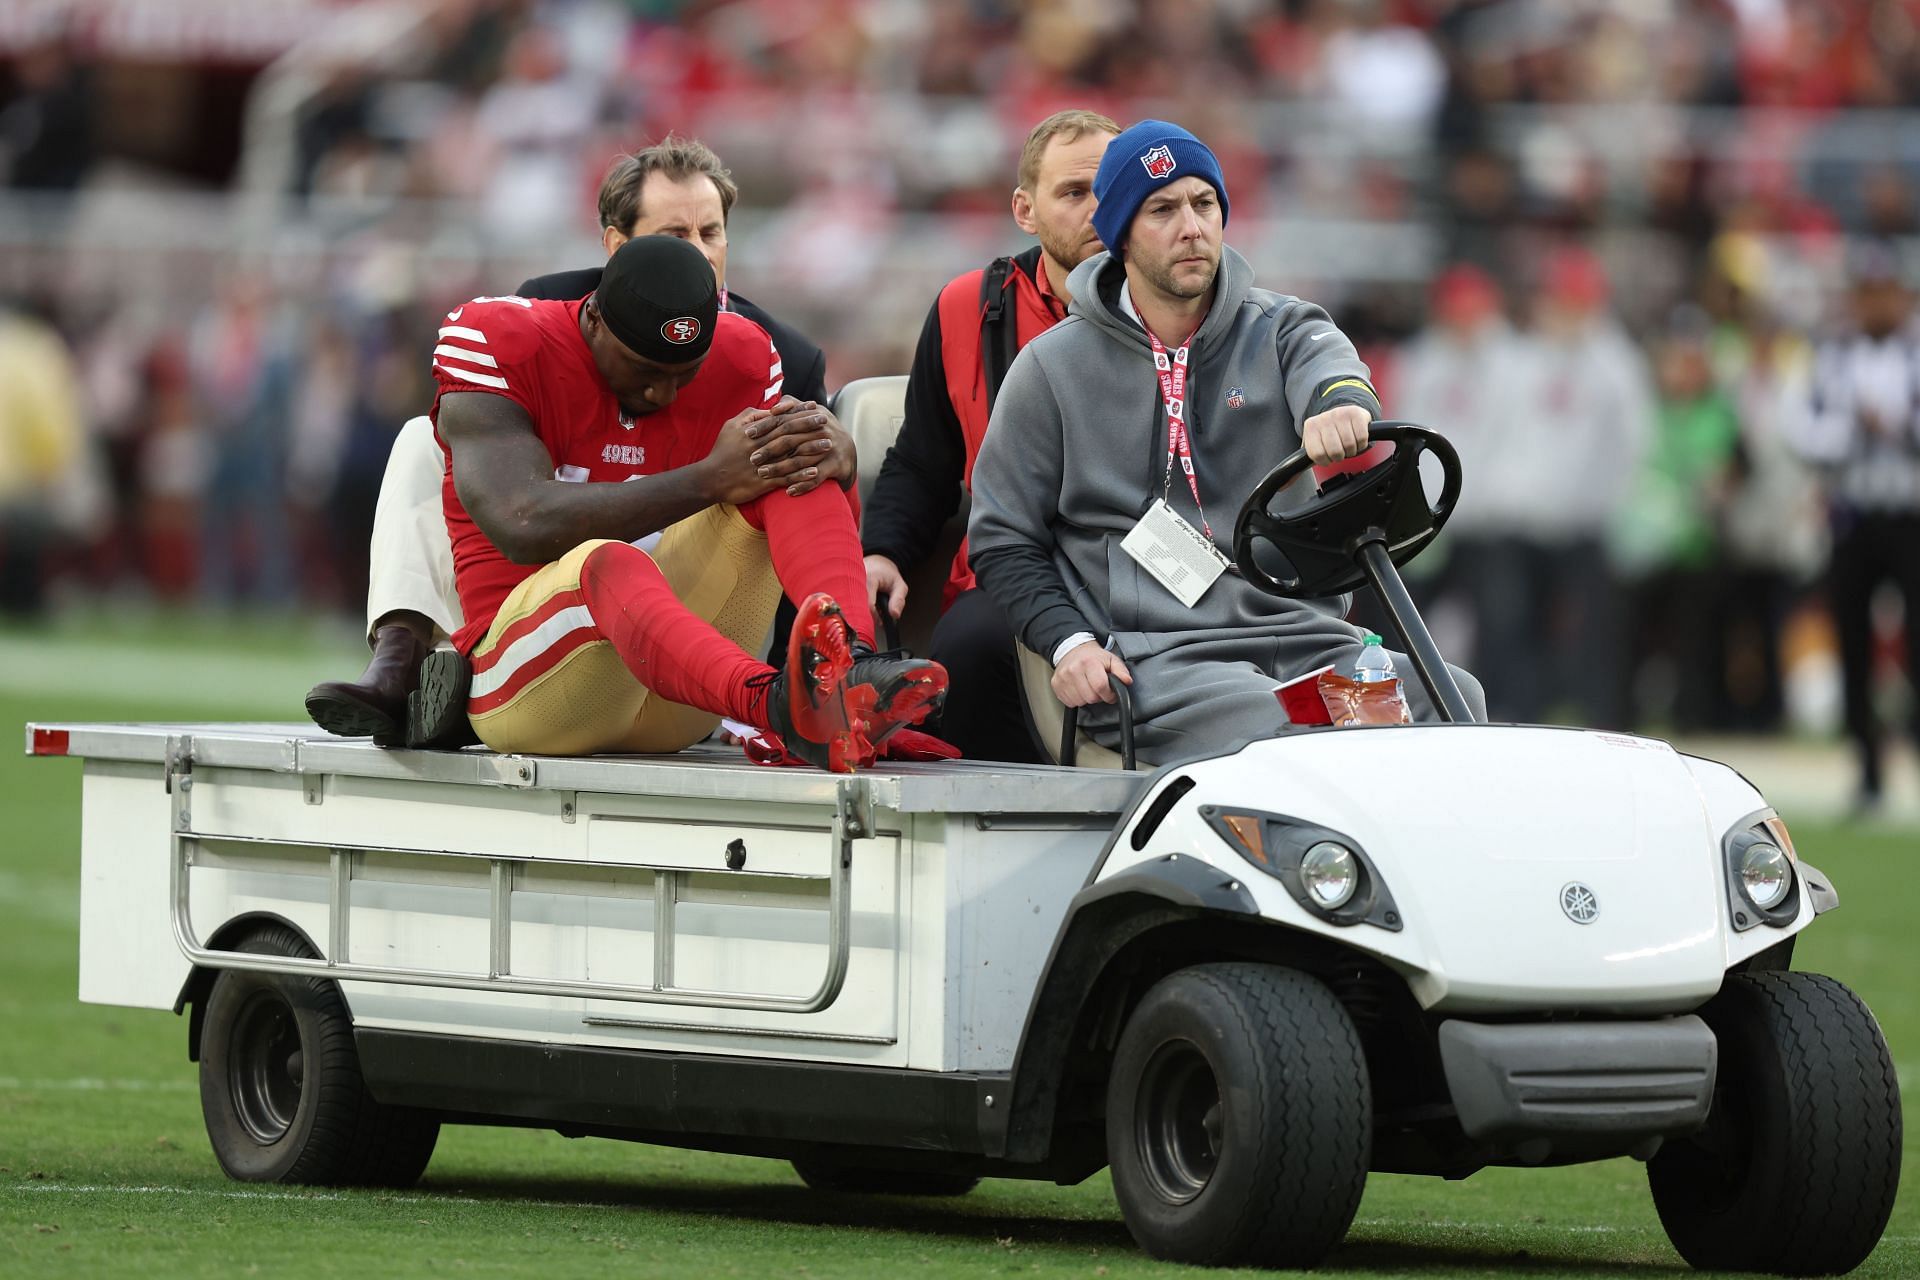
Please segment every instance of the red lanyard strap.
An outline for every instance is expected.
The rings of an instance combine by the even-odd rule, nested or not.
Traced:
[[[1169,356],[1164,343],[1148,329],[1148,333],[1168,423],[1167,442],[1168,454],[1163,483],[1163,499],[1170,490],[1173,467],[1177,459],[1184,473],[1202,523],[1202,530],[1210,541],[1214,538],[1201,501],[1192,455],[1190,427],[1186,409],[1186,396],[1191,336]]]

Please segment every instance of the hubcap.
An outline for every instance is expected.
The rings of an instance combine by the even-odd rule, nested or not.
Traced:
[[[254,1141],[269,1146],[283,1138],[292,1126],[299,1107],[305,1073],[299,1030],[291,1007],[274,992],[262,991],[252,994],[235,1018],[228,1072],[228,1088],[239,1120]]]
[[[1178,1039],[1159,1046],[1141,1075],[1135,1110],[1135,1138],[1148,1179],[1159,1195],[1171,1203],[1185,1203],[1200,1195],[1213,1175],[1225,1137],[1223,1106],[1217,1081],[1207,1060],[1191,1042]]]

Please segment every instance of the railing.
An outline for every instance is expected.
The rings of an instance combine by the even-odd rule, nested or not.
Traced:
[[[830,866],[822,876],[739,871],[744,878],[827,881],[827,966],[814,992],[802,997],[681,987],[674,985],[674,910],[685,869],[642,862],[548,858],[531,859],[358,844],[328,844],[327,953],[323,958],[284,957],[206,947],[198,937],[192,921],[191,886],[195,854],[203,839],[228,844],[284,847],[301,842],[226,835],[205,836],[193,830],[191,800],[194,786],[191,738],[170,740],[164,777],[171,799],[170,919],[177,944],[190,962],[212,968],[523,995],[781,1013],[815,1013],[832,1006],[844,986],[850,962],[852,842],[873,835],[873,811],[863,783],[855,779],[840,781],[830,835]],[[654,879],[653,975],[646,985],[522,976],[513,973],[511,949],[512,898],[516,873],[532,863],[542,868],[584,866],[650,871]],[[350,960],[353,887],[358,859],[370,853],[411,854],[488,863],[489,937],[487,971],[460,971],[358,963]]]

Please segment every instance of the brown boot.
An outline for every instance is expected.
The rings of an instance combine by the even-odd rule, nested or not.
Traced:
[[[356,682],[329,681],[314,686],[305,699],[306,710],[316,724],[334,734],[344,736],[371,736],[378,746],[398,746],[404,744],[408,696],[418,685],[420,666],[429,648],[412,629],[395,623],[378,627],[372,642],[372,658]]]

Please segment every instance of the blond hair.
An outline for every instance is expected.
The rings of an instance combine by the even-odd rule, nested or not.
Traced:
[[[1049,116],[1034,127],[1022,147],[1018,170],[1018,186],[1031,194],[1038,180],[1041,159],[1049,145],[1056,137],[1072,143],[1088,133],[1120,134],[1121,130],[1115,121],[1100,113],[1085,109],[1067,109]]]

